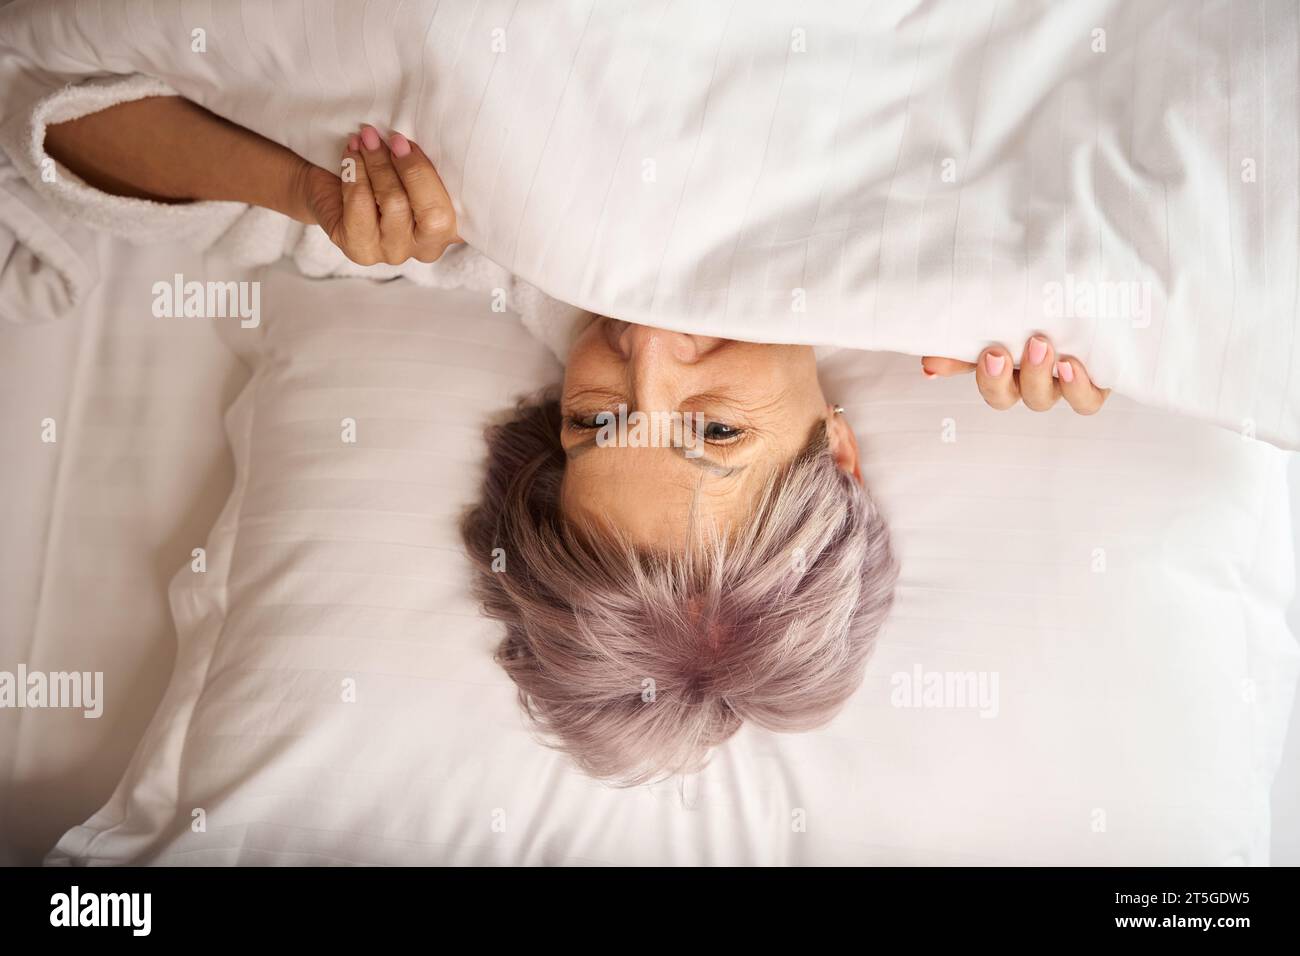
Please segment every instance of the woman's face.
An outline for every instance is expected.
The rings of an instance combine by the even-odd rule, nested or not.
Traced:
[[[855,437],[821,392],[812,347],[751,343],[677,333],[600,317],[585,329],[569,355],[561,403],[564,419],[561,438],[567,457],[560,507],[568,518],[610,523],[638,545],[660,551],[682,548],[693,501],[700,523],[715,522],[721,531],[750,512],[769,473],[793,459],[811,440],[820,421],[826,423],[831,452],[839,467],[861,481]],[[658,417],[659,429],[636,421],[636,413]],[[673,412],[685,427],[672,432],[667,425]],[[619,429],[620,406],[624,406],[623,428]]]

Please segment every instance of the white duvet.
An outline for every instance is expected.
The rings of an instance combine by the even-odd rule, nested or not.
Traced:
[[[426,147],[459,205],[462,235],[494,261],[563,302],[628,319],[699,332],[971,358],[990,341],[1017,347],[1034,330],[1083,359],[1096,380],[1145,403],[1190,414],[1291,448],[1300,445],[1297,315],[1298,13],[1292,0],[1178,2],[933,0],[746,4],[396,0],[157,5],[146,0],[46,0],[11,4],[0,16],[0,44],[23,69],[72,80],[96,73],[143,73],[327,166],[335,165],[343,138],[364,120],[401,129]]]

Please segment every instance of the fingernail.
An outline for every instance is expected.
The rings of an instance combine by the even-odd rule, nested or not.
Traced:
[[[1067,361],[1058,361],[1056,364],[1057,373],[1060,380],[1068,384],[1074,382],[1074,374],[1072,364]]]
[[[367,125],[362,127],[361,134],[361,139],[367,150],[377,150],[381,143],[379,135],[373,127]]]
[[[1001,375],[1005,365],[1005,357],[996,353],[990,352],[985,354],[985,365],[987,373],[993,377],[997,377]]]
[[[1038,336],[1034,336],[1029,340],[1028,357],[1031,365],[1037,365],[1041,364],[1047,354],[1048,344],[1046,340]]]
[[[358,135],[352,134],[348,140],[348,150],[352,152],[358,152],[360,147],[360,141]]]
[[[409,154],[411,148],[409,142],[402,134],[394,132],[391,136],[389,141],[390,149],[394,156],[401,158]]]

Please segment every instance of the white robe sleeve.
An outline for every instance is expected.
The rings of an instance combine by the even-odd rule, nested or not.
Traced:
[[[166,83],[143,76],[98,77],[70,86],[61,78],[36,72],[15,58],[6,56],[0,62],[0,77],[6,87],[0,106],[0,318],[16,323],[56,319],[74,310],[99,280],[96,233],[106,232],[138,244],[181,242],[201,249],[211,247],[250,208],[241,203],[209,202],[170,204],[112,195],[91,187],[44,153],[45,128],[121,103],[152,96],[176,94]]]

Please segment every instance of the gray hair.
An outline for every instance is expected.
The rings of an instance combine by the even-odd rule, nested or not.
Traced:
[[[860,484],[837,467],[830,453],[824,423],[795,459],[772,470],[752,515],[729,533],[699,534],[700,546],[669,555],[636,548],[613,529],[576,525],[561,514],[560,494],[565,465],[559,403],[549,392],[519,403],[511,420],[487,429],[488,460],[480,500],[463,518],[461,530],[475,573],[474,588],[485,614],[503,622],[507,630],[495,656],[517,685],[521,705],[551,746],[564,750],[590,775],[628,786],[702,768],[711,749],[733,735],[745,719],[773,731],[808,731],[829,722],[860,684],[867,659],[892,603],[897,570],[882,514]],[[494,570],[493,553],[505,556],[505,570]]]

